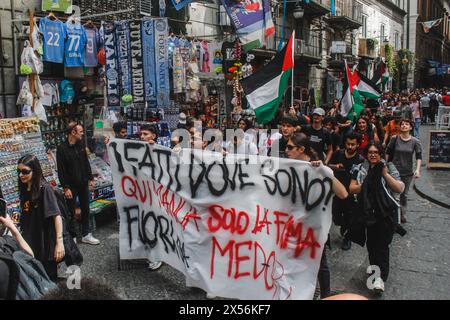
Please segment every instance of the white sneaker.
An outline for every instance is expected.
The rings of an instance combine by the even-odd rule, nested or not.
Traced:
[[[162,262],[160,261],[154,262],[150,262],[149,260],[148,265],[148,269],[154,271],[158,270],[162,265]]]
[[[87,236],[83,237],[82,238],[81,242],[84,243],[93,245],[97,245],[100,244],[100,241],[97,239],[93,237],[91,233],[90,232]]]
[[[214,295],[210,293],[207,293],[206,296],[207,299],[213,299],[217,297],[217,296]]]
[[[77,243],[77,238],[75,237],[74,236],[73,240],[76,245]]]
[[[384,281],[379,277],[374,281],[373,286],[374,287],[373,289],[375,292],[380,293],[380,294],[384,292],[385,288]]]

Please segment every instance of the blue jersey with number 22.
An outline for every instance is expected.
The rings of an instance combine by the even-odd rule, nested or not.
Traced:
[[[63,63],[64,59],[64,47],[66,35],[66,28],[64,23],[58,20],[53,21],[47,17],[40,20],[40,30],[43,35],[44,45],[44,51],[43,60],[48,62],[59,63]]]

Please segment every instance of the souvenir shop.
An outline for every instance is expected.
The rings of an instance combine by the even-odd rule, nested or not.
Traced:
[[[102,158],[105,153],[104,134],[112,134],[112,123],[119,121],[126,121],[129,138],[136,139],[141,126],[146,123],[154,124],[159,130],[158,144],[170,147],[170,131],[176,129],[180,119],[180,113],[202,120],[205,128],[229,128],[238,121],[243,109],[242,96],[239,80],[252,73],[251,61],[255,56],[244,54],[238,41],[233,37],[224,42],[194,39],[171,33],[168,18],[145,18],[134,20],[106,21],[78,17],[44,12],[36,15],[30,14],[24,25],[27,36],[20,51],[20,75],[18,79],[19,91],[17,103],[22,118],[2,120],[0,128],[1,180],[10,182],[1,184],[0,196],[8,202],[8,211],[19,212],[18,193],[15,172],[17,161],[24,153],[32,152],[38,155],[46,170],[46,179],[58,186],[55,156],[57,146],[65,140],[67,127],[71,121],[78,121],[85,128],[85,142],[90,152],[90,160],[95,178],[95,190],[92,194],[91,210],[95,213],[103,212],[115,206],[110,168]]]

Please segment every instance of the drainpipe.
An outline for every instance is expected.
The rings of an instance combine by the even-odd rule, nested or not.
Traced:
[[[411,10],[410,4],[410,0],[407,0],[407,41],[406,46],[408,50],[412,50],[410,48],[410,8]]]
[[[2,30],[2,25],[0,22],[0,58],[1,80],[2,84],[1,88],[2,96],[2,100],[4,111],[4,117],[7,118],[6,91],[5,78],[4,55],[3,39]],[[2,13],[4,11],[3,7],[2,9]]]

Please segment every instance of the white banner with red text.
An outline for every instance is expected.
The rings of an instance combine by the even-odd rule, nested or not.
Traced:
[[[314,168],[308,162],[256,156],[227,155],[199,150],[183,149],[177,153],[167,148],[136,141],[114,140],[109,144],[109,156],[112,168],[115,192],[120,219],[120,259],[146,259],[165,262],[185,275],[187,285],[199,287],[212,294],[228,298],[263,300],[313,299],[320,261],[331,225],[332,183],[333,172],[327,167]]]

